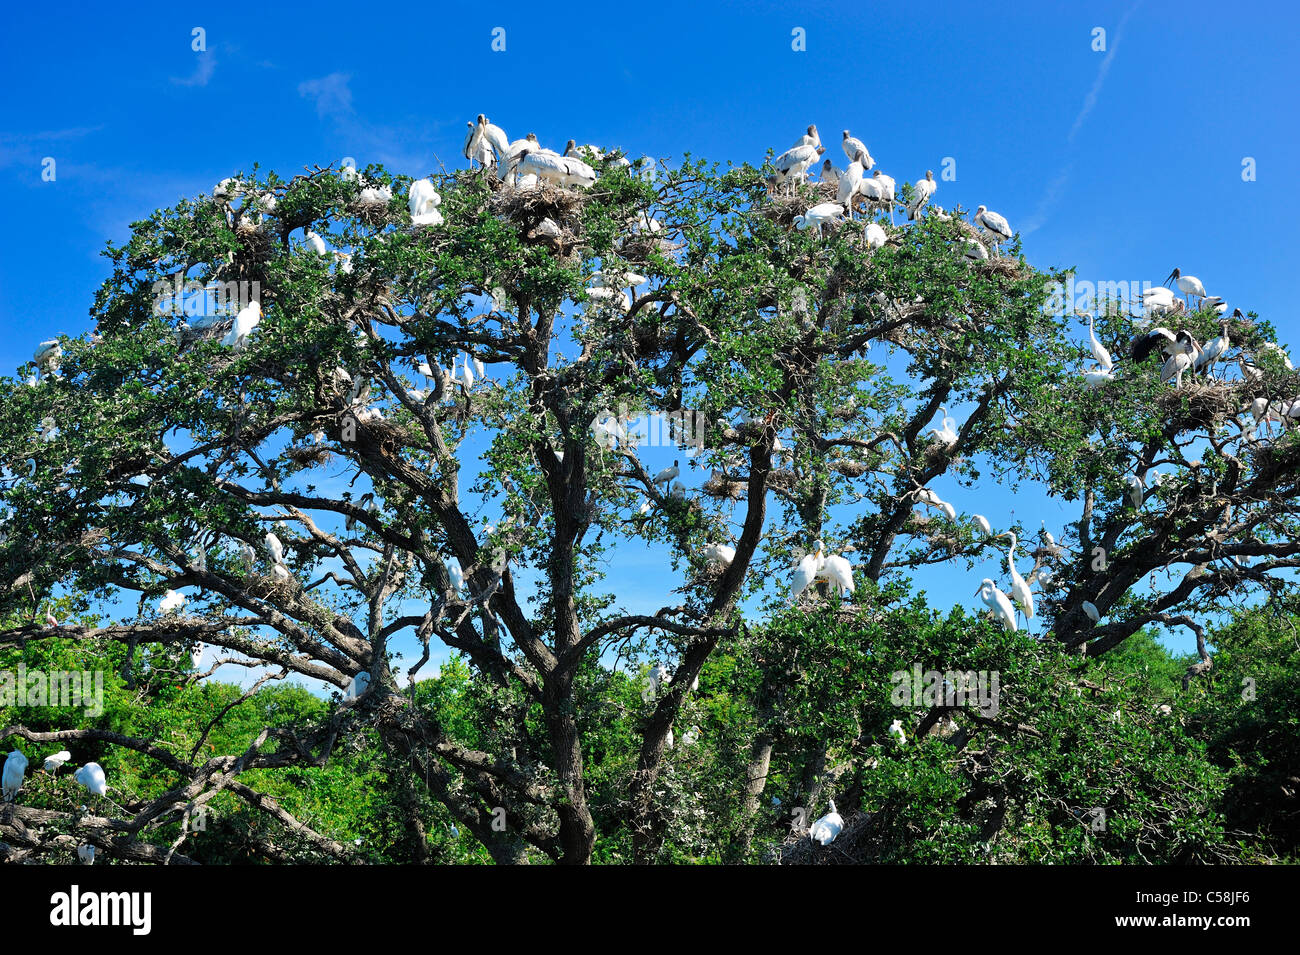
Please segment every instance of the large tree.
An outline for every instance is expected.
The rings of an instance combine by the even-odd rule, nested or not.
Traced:
[[[144,738],[72,726],[53,735],[17,725],[9,732],[33,741],[114,744],[151,758],[172,786],[151,800],[118,809],[112,846],[144,860],[164,856],[138,837],[148,820],[227,789],[336,859],[351,853],[239,780],[244,773],[328,765],[343,742],[372,733],[394,757],[383,764],[392,792],[408,794],[410,858],[425,859],[421,804],[439,802],[499,861],[590,862],[601,820],[629,834],[634,859],[660,859],[680,792],[663,780],[683,713],[712,690],[701,674],[716,655],[746,645],[755,615],[789,602],[790,567],[818,543],[854,557],[857,611],[878,621],[918,567],[970,563],[998,541],[926,494],[938,479],[963,489],[1027,480],[1082,507],[1066,550],[1037,546],[1032,574],[1047,627],[1064,644],[1098,656],[1152,624],[1191,627],[1203,641],[1205,620],[1225,596],[1275,588],[1300,553],[1293,502],[1300,452],[1291,440],[1265,441],[1236,419],[1257,395],[1282,399],[1300,390],[1281,360],[1259,349],[1270,329],[1234,319],[1232,345],[1255,353],[1258,379],[1191,376],[1181,389],[1161,382],[1157,366],[1120,361],[1113,381],[1091,390],[1079,373],[1074,315],[1046,307],[1054,280],[954,215],[924,215],[873,248],[858,221],[797,229],[794,217],[829,195],[826,186],[771,187],[763,169],[688,162],[654,176],[607,156],[593,185],[514,188],[487,169],[434,175],[442,222],[414,224],[404,197],[412,181],[372,166],[360,178],[320,168],[288,180],[253,172],[135,224],[92,308],[94,334],[60,336],[60,347],[0,386],[0,457],[8,468],[0,598],[5,646],[55,638],[124,643],[127,673],[150,646],[208,644],[221,659],[361,690],[313,721],[270,722],[239,752],[176,754]],[[733,741],[737,819],[755,814],[781,732],[782,692],[799,671],[785,652],[756,658],[753,734]],[[588,764],[613,710],[632,707],[605,663],[623,647],[650,647],[673,671],[641,704],[632,727],[635,750],[614,779],[593,779]],[[439,643],[464,656],[479,698],[472,732],[409,687]],[[606,563],[647,544],[663,555],[662,609],[632,613],[605,580]],[[624,425],[657,414],[670,421],[683,486],[659,482]],[[50,626],[44,610],[53,594],[72,595],[112,621]],[[832,740],[801,740],[809,805],[818,801]],[[1118,355],[1139,330],[1127,310],[1108,311],[1098,329]],[[1123,477],[1160,467],[1166,478],[1136,507]],[[235,289],[233,306],[199,321],[183,304]],[[227,330],[253,296],[262,321],[245,337]],[[1219,327],[1209,309],[1178,318],[1200,340]],[[940,409],[960,409],[954,438],[930,434]],[[391,646],[412,634],[424,652],[413,664],[397,660]],[[803,608],[839,600],[820,584],[797,598]],[[179,612],[156,609],[168,589],[189,595]],[[269,530],[284,545],[280,560],[264,543]],[[1094,627],[1083,601],[1105,615]]]

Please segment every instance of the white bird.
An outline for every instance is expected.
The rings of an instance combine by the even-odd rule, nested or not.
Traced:
[[[1130,501],[1135,508],[1141,508],[1144,499],[1145,485],[1141,478],[1136,475],[1126,475],[1124,481],[1128,487],[1128,496]]]
[[[174,611],[178,611],[183,608],[187,601],[186,596],[174,590],[168,589],[159,604],[159,612],[163,614],[168,614]]]
[[[649,687],[649,692],[652,696],[658,694],[662,686],[666,685],[671,682],[671,677],[666,667],[660,662],[656,661],[652,666],[648,673]]]
[[[344,700],[354,700],[364,695],[369,688],[371,680],[369,672],[362,672],[355,675],[350,681],[346,690]]]
[[[658,472],[651,483],[656,486],[660,484],[667,484],[679,476],[679,461],[675,459],[673,465]]]
[[[1225,322],[1221,326],[1221,335],[1206,344],[1194,361],[1194,371],[1199,372],[1203,370],[1212,371],[1214,363],[1222,357],[1230,347],[1229,328],[1229,323]]]
[[[985,536],[992,536],[992,528],[990,522],[983,516],[979,514],[974,514],[973,520]]]
[[[967,238],[965,241],[963,251],[965,258],[976,261],[989,260],[989,255],[987,248],[979,240],[972,238]]]
[[[683,736],[683,743],[687,746],[693,746],[698,742],[700,734],[699,727],[692,725]]]
[[[484,115],[480,114],[477,119],[482,131],[482,139],[494,152],[498,160],[505,161],[509,151],[509,141],[503,129],[490,122]]]
[[[1288,371],[1293,371],[1294,368],[1285,350],[1275,342],[1264,342],[1262,347],[1278,355],[1283,362]]]
[[[268,531],[264,540],[269,553],[272,559],[272,563],[278,565],[282,564],[284,552],[283,546],[277,535]]]
[[[289,581],[291,576],[286,566],[282,564],[276,563],[271,567],[272,576],[279,581]]]
[[[47,757],[44,762],[44,768],[46,772],[56,773],[61,766],[72,758],[70,752],[66,751],[67,750],[58,752]]]
[[[863,176],[865,153],[859,153],[838,178],[837,185],[837,202],[848,209],[849,218],[853,219],[853,211],[851,200],[859,190]]]
[[[1084,612],[1092,622],[1096,623],[1100,621],[1101,617],[1099,610],[1093,602],[1089,601],[1082,601],[1082,608]]]
[[[810,827],[809,834],[811,840],[825,846],[833,842],[843,830],[844,820],[836,810],[834,802],[829,800],[830,810],[827,814],[817,819]]]
[[[842,149],[849,160],[853,160],[860,153],[865,154],[866,159],[863,167],[870,171],[874,165],[874,161],[870,156],[869,151],[864,143],[859,139],[850,135],[850,131],[846,128],[842,133]]]
[[[935,434],[937,439],[947,446],[951,446],[957,442],[959,436],[955,428],[955,419],[948,416],[946,407],[941,405],[939,410],[943,413],[942,422],[942,428],[930,428],[929,431]]]
[[[467,133],[462,150],[464,157],[473,163],[479,155],[479,151],[484,139],[484,129],[482,125],[471,121],[467,121]]]
[[[34,362],[40,370],[49,375],[57,373],[62,355],[61,343],[57,338],[41,342],[34,354]]]
[[[1014,236],[1006,219],[1000,214],[988,211],[984,205],[979,205],[974,216],[974,222],[995,236],[995,244],[1001,241],[1009,240]]]
[[[95,856],[95,849],[94,845],[84,844],[78,847],[77,852],[78,860],[82,863],[88,865],[93,865]]]
[[[881,248],[886,244],[887,239],[887,235],[882,226],[875,222],[868,222],[864,228],[864,240],[868,248],[873,250]]]
[[[253,547],[246,542],[240,540],[240,551],[241,563],[245,574],[250,572],[256,561],[256,553]]]
[[[1011,538],[1011,544],[1007,556],[1008,571],[1012,582],[1011,586],[1012,596],[1024,611],[1027,620],[1032,619],[1034,615],[1033,595],[1028,585],[1015,566],[1014,561],[1014,555],[1018,542],[1016,534],[1009,531],[1000,536]]]
[[[198,642],[193,645],[190,652],[190,660],[193,669],[198,670],[201,665],[204,651],[202,642]]]
[[[906,744],[906,737],[901,725],[901,719],[894,719],[888,730],[889,736],[900,745]]]
[[[686,487],[679,479],[672,482],[669,493],[672,498],[679,500],[685,499]]]
[[[909,221],[915,220],[923,207],[927,204],[937,189],[937,184],[934,180],[932,170],[927,170],[925,178],[915,183],[912,203],[908,207],[908,217]]]
[[[1186,352],[1180,351],[1170,356],[1161,367],[1161,380],[1163,384],[1173,380],[1176,388],[1181,388],[1183,375],[1194,363],[1193,355]],[[1185,334],[1180,331],[1180,335]]]
[[[232,347],[237,351],[241,350],[246,346],[248,338],[260,322],[262,316],[259,301],[252,300],[238,312],[230,329],[221,344],[226,347]]]
[[[817,540],[815,544],[815,550],[801,558],[796,567],[791,582],[791,599],[796,599],[816,580],[822,569],[824,558],[823,554],[824,546],[822,540]]]
[[[896,181],[892,177],[885,175],[877,169],[873,174],[873,179],[879,183],[881,192],[879,203],[888,205],[891,224],[893,224],[893,206],[895,198]]]
[[[464,574],[457,558],[453,558],[446,562],[446,567],[450,580],[451,585],[454,593],[459,594],[463,588],[464,582]]]
[[[707,543],[701,550],[702,554],[714,568],[724,569],[731,564],[735,557],[735,548],[728,545],[716,543]]]
[[[807,145],[816,148],[821,147],[821,142],[816,125],[809,125],[806,130],[806,133],[799,138],[794,145],[799,146]]]
[[[95,795],[105,796],[107,792],[106,774],[97,762],[90,762],[78,769],[74,775],[74,780]]]
[[[1018,630],[1014,609],[1006,594],[997,587],[991,579],[985,578],[976,593],[990,610],[1007,632],[1014,632]]]
[[[466,355],[463,359],[463,368],[460,381],[464,388],[467,392],[472,389],[475,379],[474,373],[471,367],[469,358]]]
[[[1094,318],[1090,313],[1089,322],[1090,350],[1102,371],[1109,372],[1113,370],[1113,361],[1109,352],[1096,337],[1094,329]]]
[[[425,178],[412,182],[408,190],[408,206],[414,225],[442,225],[442,217],[437,208],[441,202],[441,198],[430,179]]]
[[[1114,376],[1113,372],[1096,368],[1090,368],[1084,370],[1082,374],[1087,388],[1091,390],[1099,387],[1114,380]]]
[[[1191,295],[1203,300],[1206,296],[1206,292],[1202,282],[1196,277],[1182,274],[1179,268],[1174,268],[1165,281],[1166,286],[1171,282],[1175,283],[1179,291],[1183,292],[1185,299]]]
[[[921,503],[939,509],[950,520],[955,520],[957,511],[954,506],[944,501],[934,492],[927,488],[921,488],[916,492],[916,498]]]
[[[325,243],[321,236],[314,231],[308,230],[305,236],[305,240],[310,246],[317,256],[324,257],[329,253]]]
[[[777,184],[788,182],[802,181],[810,165],[818,160],[825,150],[819,147],[810,145],[798,145],[784,152],[773,161],[773,165],[777,172],[776,180]]]
[[[855,590],[852,574],[852,564],[840,554],[828,554],[822,560],[822,564],[818,574],[819,579],[824,579],[828,581],[836,588],[836,592],[841,595],[845,592],[852,594]]]
[[[0,782],[4,802],[13,802],[22,786],[25,772],[28,765],[28,761],[22,752],[15,748],[8,756],[5,762]]]
[[[795,216],[794,221],[795,227],[801,231],[815,226],[819,235],[823,233],[823,226],[828,222],[838,221],[840,217],[844,215],[844,207],[837,203],[825,202],[810,207],[804,214]]]

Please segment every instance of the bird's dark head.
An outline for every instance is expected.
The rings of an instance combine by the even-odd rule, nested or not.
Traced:
[[[488,122],[484,114],[478,114],[477,119],[477,123],[480,125],[484,125]]]

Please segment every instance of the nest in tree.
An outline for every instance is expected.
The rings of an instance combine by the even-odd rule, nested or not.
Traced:
[[[391,197],[387,199],[370,198],[364,199],[358,198],[347,206],[347,211],[369,226],[379,226],[388,222],[393,218],[390,207]]]
[[[1024,279],[1028,274],[1018,260],[1008,257],[998,256],[983,260],[975,260],[976,267],[987,274],[1000,276],[1014,280]]]
[[[731,479],[720,473],[715,472],[709,480],[702,486],[702,490],[705,495],[717,498],[726,498],[737,501],[744,500],[748,482]]]
[[[934,519],[914,510],[904,525],[904,531],[912,535],[928,537],[929,532],[928,528]]]
[[[829,467],[833,470],[848,477],[854,478],[859,477],[865,474],[870,470],[869,466],[862,462],[847,458],[843,458],[830,463]]]
[[[285,457],[301,467],[323,466],[329,462],[333,456],[331,450],[319,445],[288,446],[283,453]]]
[[[794,471],[787,469],[775,469],[770,472],[768,479],[769,486],[775,489],[779,489],[789,491],[793,491],[796,487],[798,483],[798,478]]]
[[[1174,416],[1190,425],[1211,426],[1225,418],[1235,416],[1240,409],[1241,399],[1235,388],[1218,379],[1192,379],[1184,377],[1183,388],[1170,390],[1159,398],[1169,416]],[[1179,407],[1184,399],[1188,400],[1186,410],[1180,412]]]

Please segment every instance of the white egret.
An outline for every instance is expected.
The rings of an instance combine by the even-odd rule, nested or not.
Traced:
[[[992,536],[992,528],[990,522],[983,516],[976,513],[973,517],[974,522],[985,536]]]
[[[714,568],[724,569],[731,564],[735,557],[735,548],[728,545],[715,543],[706,543],[701,550],[703,555]]]
[[[942,428],[932,428],[928,429],[941,442],[947,446],[951,446],[957,442],[959,435],[955,428],[955,419],[949,416],[946,407],[941,405],[940,410],[942,414]]]
[[[852,594],[855,590],[852,574],[852,564],[840,554],[829,554],[824,557],[817,578],[826,580],[834,586],[837,593],[841,595],[845,592]]]
[[[797,229],[802,230],[815,227],[819,235],[823,234],[824,225],[829,222],[836,222],[844,215],[845,211],[844,207],[838,203],[824,202],[815,205],[806,210],[804,214],[794,216],[794,223]]]
[[[1136,475],[1125,475],[1124,481],[1128,488],[1128,497],[1130,502],[1134,508],[1141,508],[1144,499],[1145,489],[1145,485],[1141,478]]]
[[[1010,531],[999,536],[1010,538],[1011,544],[1007,556],[1008,569],[1011,580],[1011,592],[1014,599],[1020,606],[1024,612],[1027,620],[1033,619],[1034,613],[1034,605],[1032,593],[1028,585],[1017,569],[1014,562],[1014,553],[1018,545],[1017,535]]]
[[[159,612],[165,615],[181,610],[185,605],[187,601],[186,596],[174,590],[168,589],[159,604]]]
[[[649,683],[649,694],[653,696],[657,695],[660,691],[662,687],[668,685],[671,681],[671,677],[666,667],[661,662],[656,661],[651,667],[647,674]]]
[[[44,762],[44,771],[52,773],[56,773],[61,766],[72,758],[70,752],[64,750],[51,755],[46,758]]]
[[[830,810],[827,814],[817,819],[810,827],[809,834],[811,840],[825,846],[833,842],[844,829],[844,820],[836,810],[834,800],[829,801]]]
[[[246,346],[248,338],[260,322],[262,316],[259,301],[253,299],[239,311],[229,331],[222,341],[223,346],[232,347],[237,351],[241,351]]]
[[[272,566],[271,571],[272,575],[277,581],[286,582],[291,580],[291,575],[285,565],[277,563]]]
[[[366,693],[370,686],[371,678],[369,672],[360,672],[351,679],[346,690],[344,700],[354,700],[359,698]]]
[[[239,545],[241,565],[245,574],[250,573],[256,561],[256,553],[253,547],[245,541],[240,541]]]
[[[325,243],[321,236],[312,230],[308,230],[305,236],[305,240],[317,256],[324,257],[329,253]]]
[[[74,780],[86,788],[89,792],[101,796],[105,796],[107,792],[107,785],[105,772],[97,762],[90,762],[78,769],[74,775]]]
[[[1083,375],[1086,387],[1090,390],[1098,388],[1105,384],[1114,380],[1114,376],[1113,372],[1096,368],[1084,369]]]
[[[886,243],[887,239],[887,235],[882,226],[875,222],[868,222],[864,228],[864,240],[868,248],[872,250],[882,248]]]
[[[22,786],[28,761],[22,752],[16,749],[10,752],[4,764],[2,775],[0,775],[0,789],[1,787],[4,802],[13,802]]]
[[[446,569],[449,576],[451,585],[454,593],[459,594],[463,588],[464,582],[464,574],[460,564],[457,558],[454,557],[446,562]]]
[[[815,550],[801,558],[796,567],[791,582],[791,599],[797,599],[814,581],[821,571],[823,562],[823,554],[824,546],[822,540],[816,540],[815,545]]]
[[[1089,601],[1083,601],[1081,606],[1086,616],[1094,623],[1099,623],[1101,616],[1099,610],[1093,602]]]
[[[1091,353],[1103,372],[1110,372],[1113,368],[1113,360],[1108,350],[1100,342],[1095,335],[1093,315],[1089,314],[1089,333]]]
[[[894,719],[888,730],[891,739],[900,745],[906,744],[906,736],[901,724],[901,719]]]
[[[985,578],[976,593],[1007,632],[1014,632],[1018,630],[1014,609],[1006,594],[997,587],[991,579]]]
[[[267,549],[273,564],[279,565],[283,563],[284,551],[283,545],[278,537],[274,532],[268,531],[264,538]]]

